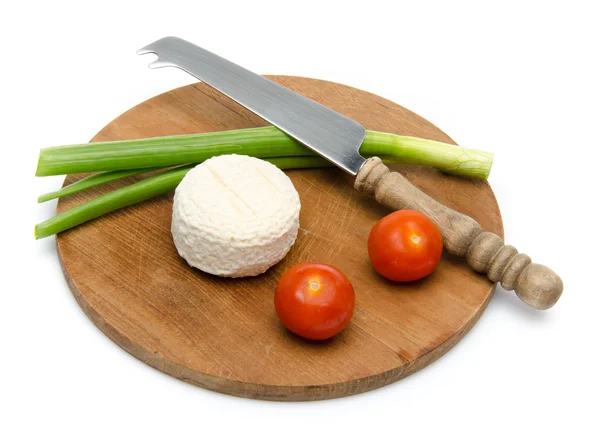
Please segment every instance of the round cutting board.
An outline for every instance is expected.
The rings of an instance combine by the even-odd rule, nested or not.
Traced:
[[[493,293],[494,287],[484,276],[471,271],[463,261],[445,254],[435,272],[425,279],[408,285],[394,284],[377,275],[369,263],[366,241],[372,225],[389,211],[353,189],[353,178],[335,168],[287,171],[301,198],[300,230],[296,243],[284,260],[259,277],[226,280],[191,268],[176,253],[170,232],[172,193],[109,214],[57,236],[58,252],[68,284],[81,307],[99,329],[129,353],[149,365],[181,380],[223,393],[270,400],[318,400],[360,393],[397,381],[435,361],[461,339],[481,316]],[[93,141],[103,141],[218,131],[268,125],[263,120],[201,83],[175,89],[144,102],[115,119],[96,135]],[[350,325],[339,335],[322,343],[304,340],[287,331],[276,318],[273,300],[275,287],[284,270],[303,262],[329,263],[344,271],[356,289],[356,310]],[[283,76],[268,77],[361,123],[368,129],[428,138],[454,144],[449,137],[425,119],[381,97],[343,85],[320,80]],[[503,235],[502,221],[495,198],[487,182],[445,175],[427,167],[396,166],[411,182],[441,202],[474,218],[487,230]],[[129,178],[60,199],[59,212],[139,179]],[[82,177],[67,176],[66,185]]]

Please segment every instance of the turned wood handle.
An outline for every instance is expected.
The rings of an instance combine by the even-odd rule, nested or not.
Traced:
[[[563,291],[563,282],[557,274],[545,266],[532,263],[530,257],[524,254],[519,254],[516,248],[505,244],[499,236],[490,232],[484,232],[478,222],[467,216],[451,209],[436,201],[417,188],[399,173],[390,171],[378,157],[369,158],[358,174],[355,183],[355,188],[370,195],[374,195],[376,200],[383,205],[395,210],[406,209],[414,209],[427,215],[437,226],[442,234],[445,248],[451,254],[465,257],[469,266],[478,272],[485,273],[492,282],[500,282],[502,287],[507,290],[514,290],[520,299],[536,309],[548,309],[556,303]]]

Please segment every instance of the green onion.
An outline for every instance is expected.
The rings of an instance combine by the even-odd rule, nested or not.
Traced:
[[[149,138],[145,139],[62,146],[41,149],[36,175],[43,176],[90,172],[154,168],[200,163],[213,156],[234,153],[263,158],[271,158],[301,156],[315,156],[313,152],[275,127],[265,127],[210,133]],[[409,163],[430,166],[449,173],[483,179],[488,178],[494,155],[484,151],[471,149],[419,138],[372,131],[368,131],[360,149],[361,154],[366,157],[376,156],[393,159],[398,163]]]
[[[57,198],[73,194],[80,191],[99,185],[114,181],[123,178],[140,174],[154,170],[154,168],[148,168],[146,169],[139,169],[102,172],[91,176],[85,177],[56,191],[43,194],[38,197],[38,203],[45,202]]]
[[[113,211],[174,190],[186,174],[194,165],[164,171],[135,183],[102,195],[63,212],[35,226],[34,237],[38,239],[50,236],[69,229]],[[308,168],[331,166],[329,162],[322,158],[315,156],[268,158],[266,160],[283,169]]]
[[[38,203],[44,202],[61,197],[67,196],[95,186],[108,183],[119,179],[157,170],[152,167],[147,169],[141,169],[101,172],[81,179],[56,191],[44,194],[38,196]],[[318,156],[306,156],[304,157],[294,157],[266,158],[265,160],[277,165],[280,169],[309,168],[334,167],[336,166],[325,159]],[[383,163],[389,164],[395,163],[394,159],[388,158],[382,158]]]

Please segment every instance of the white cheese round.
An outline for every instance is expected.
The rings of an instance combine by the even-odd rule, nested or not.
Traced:
[[[254,276],[262,273],[284,258],[295,241],[299,226],[300,199],[290,180],[280,169],[265,161],[252,157],[232,154],[214,157],[200,164],[188,172],[175,191],[171,229],[174,242],[179,253],[191,266],[215,275],[230,277]]]

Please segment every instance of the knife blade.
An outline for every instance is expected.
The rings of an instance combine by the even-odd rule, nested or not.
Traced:
[[[464,257],[471,268],[478,272],[485,273],[492,282],[499,282],[507,290],[513,290],[522,301],[537,309],[547,309],[553,306],[562,294],[563,284],[559,276],[546,266],[533,263],[527,255],[518,253],[514,247],[505,245],[503,240],[496,234],[483,231],[479,223],[470,217],[442,205],[417,188],[399,173],[393,172],[376,156],[366,160],[358,152],[366,133],[362,125],[320,104],[188,42],[175,37],[165,37],[139,50],[138,54],[154,53],[158,56],[157,60],[150,64],[150,68],[177,67],[196,77],[250,110],[347,172],[356,176],[354,187],[358,190],[373,196],[380,203],[394,210],[413,209],[422,212],[434,222],[441,232],[445,249],[451,254]]]
[[[149,65],[150,68],[177,67],[204,82],[269,122],[332,163],[351,174],[356,175],[366,161],[358,152],[366,134],[365,128],[360,124],[312,100],[193,44],[176,37],[165,37],[139,50],[138,54],[154,53],[158,56],[157,60]]]

